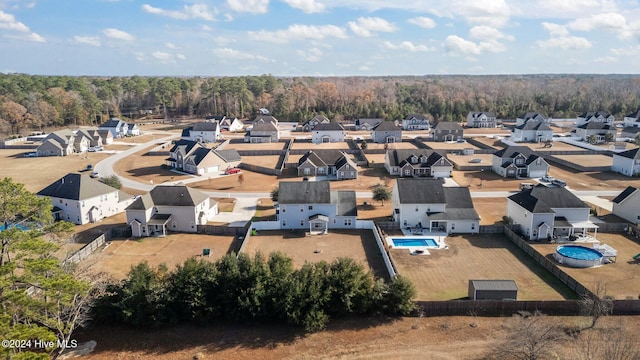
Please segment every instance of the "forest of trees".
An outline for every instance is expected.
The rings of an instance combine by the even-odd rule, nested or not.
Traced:
[[[628,75],[540,75],[360,77],[310,77],[278,78],[270,75],[233,77],[94,77],[38,76],[19,74],[0,74],[0,131],[5,134],[15,134],[57,126],[91,125],[100,122],[111,115],[134,119],[150,109],[156,117],[167,118],[191,116],[224,115],[250,119],[257,108],[267,108],[281,121],[305,121],[318,112],[336,120],[364,117],[380,117],[390,120],[400,119],[411,113],[427,114],[437,121],[462,121],[469,111],[494,111],[498,118],[509,119],[528,111],[538,111],[555,118],[571,118],[585,111],[606,110],[619,118],[640,108],[640,77]]]

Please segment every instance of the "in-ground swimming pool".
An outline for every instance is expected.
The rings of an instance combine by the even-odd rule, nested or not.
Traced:
[[[574,267],[583,268],[601,265],[603,256],[600,252],[594,249],[578,245],[561,245],[558,246],[554,255],[557,261],[563,264]]]
[[[15,228],[13,227],[23,230],[27,230],[27,227],[23,225],[19,224],[9,224],[8,228]],[[6,225],[2,224],[0,226],[0,232],[5,230],[5,226]]]
[[[438,247],[438,244],[435,239],[429,238],[391,238],[394,247]]]

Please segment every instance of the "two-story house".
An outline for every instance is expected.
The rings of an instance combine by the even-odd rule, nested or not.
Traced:
[[[612,214],[622,218],[631,223],[638,225],[640,224],[640,189],[630,186],[629,186],[612,200],[613,204]]]
[[[244,142],[251,143],[264,143],[275,142],[279,141],[280,136],[278,127],[275,123],[267,121],[268,122],[255,123],[250,130],[248,130],[244,137]]]
[[[495,113],[491,112],[472,112],[474,111],[468,113],[467,120],[467,127],[472,128],[495,128],[497,124],[496,123],[496,118]]]
[[[640,148],[636,148],[622,152],[613,154],[612,171],[628,176],[640,176]]]
[[[355,126],[355,130],[358,131],[370,131],[376,126],[385,121],[385,119],[381,118],[359,118],[357,119],[356,119],[354,124]]]
[[[175,169],[184,171],[185,167],[185,161],[196,149],[206,148],[197,141],[181,139],[177,141],[174,145],[169,151],[170,157],[166,159],[167,165]]]
[[[337,180],[350,179],[356,179],[358,176],[357,166],[349,156],[343,152],[338,150],[311,150],[301,157],[297,166],[298,176],[302,176],[306,177],[313,176],[326,176]]]
[[[269,113],[265,113],[260,111],[257,112],[256,116],[252,122],[252,125],[272,123],[277,127],[278,125],[278,119],[277,119]]]
[[[536,121],[548,123],[549,121],[544,114],[537,112],[528,112],[521,115],[516,118],[516,126],[522,125],[529,121]]]
[[[86,150],[88,147],[89,141],[83,137],[81,137],[80,143],[76,145],[76,134],[71,130],[65,129],[63,130],[59,130],[51,133],[44,139],[42,144],[36,149],[38,156],[65,156],[70,155],[76,152],[76,149],[82,149]]]
[[[183,129],[181,139],[189,140],[206,143],[211,142],[217,142],[220,138],[220,128],[217,122],[213,121],[211,122],[201,122],[197,123],[192,126]]]
[[[526,189],[508,197],[507,204],[507,215],[523,235],[530,240],[546,240],[556,237],[568,237],[574,235],[587,235],[589,230],[594,230],[594,237],[598,227],[589,220],[590,212],[590,207],[564,187],[547,187],[543,185],[538,185],[531,189]]]
[[[492,170],[501,176],[509,178],[523,177],[538,178],[547,175],[549,168],[549,164],[542,157],[538,155],[529,148],[524,146],[509,146],[494,153],[492,159]]]
[[[306,132],[310,132],[319,124],[327,124],[331,122],[326,116],[319,114],[313,117],[313,118],[308,120],[303,123],[301,127],[301,131]]]
[[[445,153],[427,149],[396,149],[392,150],[388,150],[385,155],[385,167],[390,175],[405,177],[431,177],[438,178],[451,177],[453,169],[453,164],[447,158]]]
[[[396,180],[392,193],[392,205],[394,221],[399,222],[401,227],[416,233],[422,233],[423,231],[453,233],[478,233],[480,217],[474,209],[468,187],[443,187],[443,179],[401,178]]]
[[[372,129],[371,133],[372,141],[376,143],[393,143],[402,141],[402,128],[398,126],[392,121],[383,121]]]
[[[97,129],[80,129],[75,132],[76,136],[80,135],[87,138],[89,141],[89,146],[92,147],[102,146],[103,145],[103,141],[102,137],[98,131]],[[75,140],[74,142],[74,147],[75,145]]]
[[[541,142],[552,141],[553,137],[553,131],[546,120],[539,120],[534,117],[519,125],[516,125],[513,130],[511,139],[515,142]]]
[[[617,131],[615,127],[606,122],[590,121],[577,126],[576,125],[575,132],[576,136],[585,141],[595,144],[607,142],[615,141],[617,133]]]
[[[88,175],[75,173],[69,173],[38,192],[37,195],[43,197],[48,197],[52,200],[54,217],[57,220],[65,220],[80,225],[97,222],[107,217],[123,212],[125,208],[133,202],[132,196],[92,178]]]
[[[312,143],[316,144],[334,142],[343,142],[345,135],[345,130],[343,126],[339,123],[335,122],[331,122],[327,123],[320,123],[316,124],[311,132],[312,134]]]
[[[613,127],[615,119],[613,115],[607,111],[593,111],[591,112],[586,112],[578,116],[575,123],[576,127],[589,123],[603,123]]]
[[[132,237],[165,236],[168,231],[177,232],[196,233],[198,225],[205,225],[212,217],[218,213],[218,204],[209,198],[207,194],[183,185],[160,185],[153,188],[150,192],[138,197],[133,203],[126,208],[127,224],[131,225]]]
[[[108,129],[112,134],[114,139],[120,138],[124,137],[128,135],[129,124],[120,119],[116,118],[111,118],[111,119],[99,125],[99,129]]]
[[[441,142],[448,141],[455,141],[462,140],[464,136],[462,127],[458,123],[454,122],[440,121],[436,125],[432,130],[431,135],[433,141]]]
[[[356,225],[357,213],[356,192],[352,190],[330,190],[330,183],[326,181],[304,181],[300,182],[279,182],[278,202],[276,212],[281,229],[304,229],[308,228],[310,232],[325,232],[329,229],[340,228],[354,229]]]
[[[635,127],[640,128],[640,110],[639,110],[627,115],[623,118],[623,126],[626,127]]]
[[[187,156],[184,159],[184,166],[183,170],[188,173],[199,175],[212,174],[216,174],[227,169],[237,167],[241,161],[241,157],[235,149],[225,150],[209,149],[205,147],[198,147]]]
[[[425,115],[419,114],[408,114],[402,121],[402,129],[407,131],[426,130],[430,130],[431,126],[429,119]]]

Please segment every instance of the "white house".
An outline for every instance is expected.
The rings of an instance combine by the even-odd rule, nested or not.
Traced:
[[[111,119],[102,124],[98,125],[100,129],[108,129],[112,134],[114,139],[119,138],[125,137],[128,133],[129,124],[128,124],[120,119],[116,118],[111,118]]]
[[[529,121],[538,121],[548,123],[549,121],[546,117],[546,116],[538,112],[528,112],[526,113],[521,115],[516,118],[516,126],[522,125]]]
[[[521,177],[539,178],[548,174],[549,164],[540,156],[536,154],[530,148],[523,146],[510,146],[494,153],[492,159],[492,170],[501,176],[510,178]]]
[[[620,173],[627,176],[640,176],[640,148],[633,149],[618,153],[614,153],[613,156],[612,171]]]
[[[553,137],[553,131],[546,121],[547,120],[538,120],[533,117],[522,124],[514,126],[512,136],[512,140],[515,142],[541,142],[552,141]]]
[[[472,128],[496,128],[496,118],[495,113],[491,112],[475,112],[473,111],[468,113],[467,120],[467,127]]]
[[[244,123],[237,118],[229,118],[225,116],[221,116],[217,117],[213,117],[213,121],[217,122],[220,129],[220,131],[226,131],[233,132],[242,131],[244,128]]]
[[[640,225],[640,189],[635,187],[629,186],[616,197],[612,200],[613,204],[613,214],[622,218],[633,224]]]
[[[429,119],[425,116],[421,114],[408,114],[402,121],[402,129],[410,131],[421,130],[430,130],[431,126]]]
[[[539,185],[531,189],[526,189],[508,197],[507,206],[507,215],[518,228],[527,240],[546,240],[556,237],[569,237],[574,235],[587,234],[589,230],[593,230],[595,235],[598,227],[589,220],[591,208],[564,187],[547,187],[543,185]]]
[[[301,131],[306,132],[310,132],[319,124],[327,124],[331,122],[326,116],[319,114],[318,114],[311,119],[304,122],[301,127]]]
[[[639,110],[627,115],[623,118],[623,126],[626,127],[631,127],[640,128],[640,110]]]
[[[73,173],[69,173],[38,192],[37,196],[45,196],[50,198],[54,207],[54,216],[56,220],[65,220],[80,225],[96,222],[113,215],[123,212],[125,208],[133,202],[132,196],[92,178],[88,175]]]
[[[139,136],[141,133],[139,126],[137,124],[133,123],[134,124],[127,124],[129,125],[127,129],[127,135],[132,136]]]
[[[589,123],[603,123],[613,127],[615,119],[613,115],[607,111],[594,111],[590,112],[586,112],[578,116],[575,123],[576,126],[580,126]]]
[[[478,233],[480,217],[474,209],[468,187],[444,187],[442,179],[401,178],[396,180],[392,193],[392,200],[393,218],[402,228],[410,230],[415,233],[427,231],[445,232],[449,234],[456,233]]]
[[[371,132],[372,141],[376,143],[387,143],[402,142],[402,128],[398,126],[392,121],[384,121],[374,127]]]
[[[356,227],[357,212],[356,195],[355,190],[346,190],[330,191],[330,181],[303,181],[301,182],[279,182],[278,202],[276,213],[281,229],[307,229],[311,232],[324,232],[332,228],[352,229]]]
[[[189,140],[206,143],[211,142],[217,142],[220,138],[220,128],[217,122],[200,122],[184,129],[183,128],[181,139]]]
[[[198,225],[205,225],[212,217],[218,213],[218,203],[211,200],[207,194],[183,185],[160,185],[155,187],[149,192],[139,197],[130,205],[126,209],[127,224],[131,226],[133,237],[159,236],[165,236],[167,231],[196,233]]]
[[[595,144],[599,143],[615,141],[617,132],[615,127],[606,122],[591,121],[580,125],[576,126],[575,130],[576,136],[583,140],[583,141],[587,141]]]
[[[276,123],[267,121],[268,122],[254,122],[254,125],[247,132],[244,137],[244,142],[253,143],[264,143],[275,142],[279,141],[280,135],[279,130]]]
[[[338,142],[344,142],[345,131],[344,127],[340,123],[334,122],[330,122],[328,123],[319,123],[314,126],[312,132],[312,143],[317,144],[321,143]]]
[[[451,177],[453,169],[453,164],[446,158],[446,154],[430,149],[396,149],[392,150],[388,150],[385,155],[385,167],[390,175],[396,175],[402,177],[419,177],[424,176],[438,178]]]

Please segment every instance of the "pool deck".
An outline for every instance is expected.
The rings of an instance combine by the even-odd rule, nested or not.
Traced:
[[[445,242],[445,238],[447,237],[447,234],[443,232],[430,232],[427,230],[423,231],[420,235],[415,234],[410,230],[402,229],[403,236],[387,236],[385,239],[388,247],[396,249],[406,249],[410,251],[412,255],[430,255],[429,250],[448,249],[448,247]],[[424,239],[427,238],[435,240],[438,245],[437,247],[425,246],[394,246],[393,239],[404,239],[408,240],[415,239]]]

